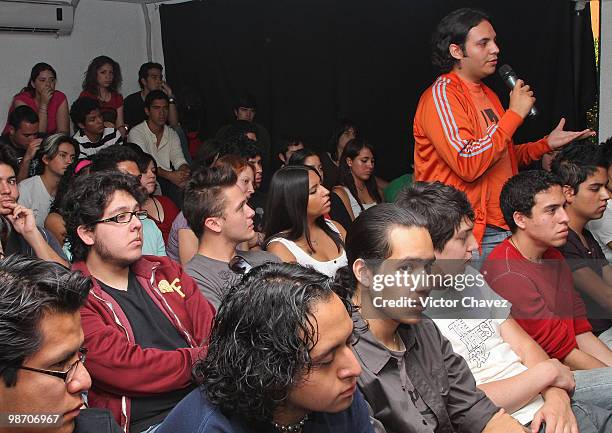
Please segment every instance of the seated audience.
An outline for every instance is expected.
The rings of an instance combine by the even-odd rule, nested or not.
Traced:
[[[466,360],[479,388],[497,405],[502,407],[523,425],[529,425],[533,431],[538,431],[543,422],[552,431],[596,431],[605,432],[599,426],[609,423],[607,428],[612,428],[612,412],[601,409],[612,405],[607,396],[612,392],[612,369],[607,369],[605,376],[598,371],[597,386],[583,376],[575,378],[570,369],[555,359],[550,359],[540,346],[522,329],[510,315],[510,305],[491,290],[480,273],[470,265],[473,253],[479,249],[473,233],[475,214],[464,192],[438,182],[429,184],[420,182],[400,192],[396,204],[425,218],[435,251],[437,273],[445,278],[453,277],[458,284],[438,285],[430,294],[431,300],[445,300],[447,306],[427,309],[427,313],[451,343],[454,351]],[[488,307],[467,307],[474,301],[487,301]],[[457,304],[449,307],[449,300]]]
[[[86,409],[85,395],[91,386],[91,378],[84,365],[87,349],[83,347],[83,335],[79,310],[85,302],[91,286],[90,280],[61,266],[31,258],[14,256],[0,261],[0,356],[0,411],[3,417],[0,432],[38,433],[43,431],[50,433],[118,433],[122,432],[107,410]],[[10,424],[10,414],[17,415],[31,414],[47,417],[49,423],[42,422],[26,424]]]
[[[358,138],[349,141],[346,145],[341,156],[339,166],[339,186],[334,187],[332,191],[337,194],[342,201],[347,211],[353,220],[364,210],[377,204],[382,202],[382,195],[378,188],[374,171],[374,152],[373,148],[367,141]],[[331,216],[334,217],[333,211]]]
[[[156,162],[158,167],[157,175],[163,194],[172,199],[180,209],[182,202],[182,190],[190,175],[190,169],[182,150],[179,136],[173,129],[166,125],[168,114],[169,98],[162,90],[156,90],[148,93],[145,99],[145,111],[148,115],[147,120],[137,125],[130,130],[128,140],[142,147],[143,151],[152,155]]]
[[[298,263],[312,268],[331,277],[335,275],[337,269],[346,265],[346,255],[344,249],[343,240],[346,234],[345,229],[336,222],[323,218],[330,210],[329,190],[322,186],[318,172],[313,168],[306,166],[285,166],[275,173],[272,179],[269,192],[266,215],[268,215],[265,230],[267,250],[286,262]]]
[[[74,135],[74,139],[76,139],[80,145],[80,153],[79,158],[88,158],[94,155],[103,148],[122,142],[122,137],[118,130],[105,127],[98,101],[88,97],[80,97],[72,105],[70,111],[71,119],[77,132]]]
[[[170,258],[183,265],[187,264],[197,252],[198,246],[198,239],[189,225],[184,215],[183,211],[178,213],[171,226],[166,247],[166,253]]]
[[[142,151],[136,146],[139,150],[138,154],[139,168],[141,172],[141,183],[144,192],[147,198],[142,208],[148,212],[149,219],[153,220],[161,232],[165,243],[167,243],[171,228],[173,222],[179,213],[178,209],[172,200],[165,196],[161,195],[155,193],[158,187],[157,182],[157,166],[154,158],[149,154]]]
[[[132,433],[145,431],[161,422],[172,408],[194,388],[191,379],[191,366],[203,353],[203,346],[207,343],[215,311],[197,288],[195,283],[180,266],[168,258],[142,255],[142,222],[147,216],[140,206],[145,200],[136,177],[116,172],[97,172],[77,179],[68,193],[72,200],[66,200],[63,211],[66,222],[67,237],[74,260],[73,269],[93,278],[93,286],[87,302],[81,309],[82,323],[88,355],[88,368],[93,380],[93,385],[88,397],[90,407],[109,408],[122,428]]]
[[[612,200],[608,200],[607,205],[602,218],[587,222],[586,227],[596,240],[609,263],[612,263]],[[612,198],[612,137],[602,144],[601,153],[602,159],[608,167],[607,172],[608,181],[606,187],[609,194]]]
[[[280,144],[278,152],[278,158],[282,166],[287,165],[291,157],[295,152],[299,150],[304,149],[304,145],[301,139],[293,136],[287,135],[282,135],[280,138]]]
[[[324,179],[324,186],[331,191],[333,187],[339,184],[339,161],[346,145],[349,141],[356,138],[358,131],[357,127],[353,121],[347,118],[340,118],[336,123],[329,141],[327,152],[321,154],[321,161],[323,166],[324,176],[321,177]]]
[[[128,146],[115,145],[104,149],[97,154],[91,167],[91,173],[106,171],[118,171],[132,176],[141,181],[141,172],[139,166],[139,157],[137,153]],[[146,217],[141,220],[142,230],[142,253],[146,255],[161,256],[166,256],[165,246],[162,234],[154,221],[148,217],[148,212]]]
[[[308,148],[295,151],[288,160],[288,165],[304,165],[312,167],[318,172],[321,177],[321,183],[325,185],[324,172],[319,154]],[[335,192],[330,192],[330,213],[336,215],[334,219],[344,227],[349,227],[352,222],[352,220],[342,201]]]
[[[44,229],[36,225],[36,221],[32,210],[18,204],[19,194],[16,177],[17,162],[10,148],[0,144],[0,258],[13,254],[18,254],[26,256],[35,256],[46,261],[54,261],[67,266],[68,262],[60,246],[52,235]]]
[[[117,62],[107,56],[102,55],[93,59],[88,66],[82,86],[83,90],[78,97],[86,97],[98,100],[105,127],[117,129],[124,137],[127,132],[124,121],[123,104],[124,106],[123,97],[119,92],[122,82],[122,78],[120,66]]]
[[[205,297],[218,309],[225,295],[241,278],[228,267],[228,263],[237,255],[248,262],[251,266],[257,266],[266,262],[279,262],[278,258],[272,254],[262,251],[238,251],[237,246],[254,238],[253,220],[254,212],[247,204],[247,194],[239,187],[236,174],[230,164],[223,164],[224,156],[211,167],[196,171],[186,187],[184,213],[189,225],[199,240],[198,252],[185,266],[186,272],[194,278]]]
[[[605,212],[610,195],[607,188],[609,163],[603,156],[599,145],[579,142],[562,149],[553,162],[552,172],[558,176],[562,184],[566,201],[565,210],[569,216],[567,242],[559,248],[571,270],[575,289],[579,292],[586,306],[587,314],[595,335],[599,336],[608,346],[612,347],[612,266],[607,261],[601,248],[592,234],[586,227],[587,222],[601,219]]]
[[[251,125],[254,129],[255,136],[249,138],[257,142],[261,150],[262,161],[262,165],[265,170],[270,170],[271,156],[271,143],[270,134],[264,126],[254,121],[256,113],[256,98],[251,94],[247,93],[240,96],[235,102],[233,109],[233,113],[237,123],[244,122]],[[231,123],[220,128],[217,132],[216,137],[221,139],[229,137],[235,133],[231,130],[236,127],[235,123]]]
[[[125,122],[130,129],[148,119],[145,110],[145,99],[149,92],[156,90],[161,90],[168,96],[169,101],[168,124],[174,127],[178,125],[178,114],[175,100],[172,90],[169,86],[163,79],[163,65],[153,62],[148,62],[141,65],[138,74],[138,83],[141,90],[127,96],[124,101],[124,112]]]
[[[518,174],[507,181],[501,191],[500,202],[505,221],[513,234],[494,249],[483,265],[482,272],[491,288],[512,304],[511,315],[535,341],[542,347],[551,358],[556,358],[572,369],[583,370],[612,366],[612,350],[594,335],[588,320],[584,303],[574,288],[571,270],[561,253],[556,248],[563,246],[568,238],[569,218],[564,208],[566,201],[560,180],[556,176],[544,171],[526,171]]]
[[[52,202],[57,192],[60,180],[69,165],[72,164],[79,151],[79,146],[74,139],[62,133],[58,133],[49,136],[42,142],[39,154],[42,167],[42,174],[25,179],[18,184],[19,192],[19,198],[18,203],[33,211],[38,226],[43,227]]]
[[[524,432],[521,425],[501,410],[478,388],[465,360],[454,352],[450,343],[430,319],[422,316],[423,307],[418,297],[427,297],[430,288],[424,284],[405,285],[385,284],[380,287],[380,283],[400,272],[407,276],[420,275],[428,271],[434,261],[434,248],[423,218],[394,204],[382,204],[365,211],[355,220],[347,236],[348,266],[339,271],[336,279],[359,310],[352,313],[357,337],[353,349],[363,371],[357,382],[368,403],[375,431],[399,433],[410,432],[515,433]]]
[[[194,371],[201,385],[184,399],[168,416],[157,433],[193,432],[208,433],[293,432],[316,433],[373,433],[365,403],[355,384],[361,370],[350,348],[353,341],[353,326],[346,306],[332,290],[329,279],[319,273],[294,265],[272,263],[254,268],[227,294],[215,320],[207,357],[196,364]]]
[[[42,141],[39,137],[38,128],[39,121],[36,112],[27,106],[20,106],[11,112],[8,119],[8,132],[0,137],[0,143],[9,146],[17,158],[19,165],[17,173],[17,181],[19,182],[31,176],[35,176],[38,163],[35,158],[37,152]]]
[[[57,76],[56,72],[52,66],[46,63],[37,63],[31,70],[30,78],[26,86],[18,94],[14,96],[9,111],[9,116],[18,106],[27,106],[37,113],[39,121],[38,126],[38,132],[43,134],[66,133],[70,133],[70,128],[68,114],[68,102],[64,93],[55,89]],[[8,122],[4,129],[3,133],[8,133]]]

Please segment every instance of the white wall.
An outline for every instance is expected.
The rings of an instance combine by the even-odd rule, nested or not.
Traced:
[[[600,142],[612,136],[612,1],[606,1],[602,1],[601,28],[600,45],[601,49],[600,66],[600,115],[599,134]]]
[[[84,73],[91,59],[102,54],[110,56],[120,64],[123,76],[122,94],[126,96],[138,89],[137,76],[139,66],[147,61],[145,21],[141,5],[97,0],[82,0],[77,7],[74,22],[74,29],[71,35],[58,37],[47,35],[0,33],[0,58],[2,62],[0,84],[0,129],[4,126],[11,98],[26,84],[32,66],[39,61],[47,62],[56,69],[58,76],[57,88],[66,94],[70,103],[75,100],[80,92]],[[158,50],[162,51],[160,42]]]

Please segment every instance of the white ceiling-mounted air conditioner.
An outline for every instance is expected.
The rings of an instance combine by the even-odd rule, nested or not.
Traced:
[[[0,31],[5,32],[42,33],[50,33],[60,35],[67,35],[72,32],[74,19],[74,8],[70,3],[59,1],[5,1],[0,1]]]

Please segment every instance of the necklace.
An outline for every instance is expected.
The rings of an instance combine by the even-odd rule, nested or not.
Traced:
[[[287,425],[283,425],[278,423],[274,421],[272,421],[273,426],[278,430],[282,432],[301,432],[303,427],[305,423],[308,419],[308,415],[305,415],[301,420],[296,423]]]
[[[510,242],[521,255],[522,256],[529,261],[536,263],[540,263],[541,261],[541,259],[533,259],[527,256],[520,250],[518,246],[513,239],[512,236],[509,239]]]

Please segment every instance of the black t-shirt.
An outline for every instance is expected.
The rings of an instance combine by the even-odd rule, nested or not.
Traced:
[[[145,111],[145,105],[141,95],[140,90],[127,96],[124,100],[124,120],[127,125],[131,128],[146,120],[147,118]]]
[[[590,268],[601,278],[603,274],[603,267],[609,265],[601,248],[591,233],[586,228],[582,231],[588,247],[585,247],[579,237],[573,230],[569,229],[567,243],[563,246],[558,248],[563,255],[567,262],[573,272],[579,269],[586,267]],[[596,335],[612,327],[612,320],[606,318],[610,317],[610,313],[596,301],[584,292],[578,291],[585,303],[587,311],[587,315]]]
[[[115,289],[99,281],[101,288],[113,298],[119,305],[130,323],[136,343],[143,348],[154,348],[171,351],[180,348],[185,348],[189,346],[179,332],[162,312],[140,284],[134,274],[130,271],[127,290],[121,290]],[[138,433],[153,425],[161,422],[175,405],[189,393],[195,386],[188,387],[160,394],[160,396],[132,398],[131,403],[131,413],[130,432]]]

